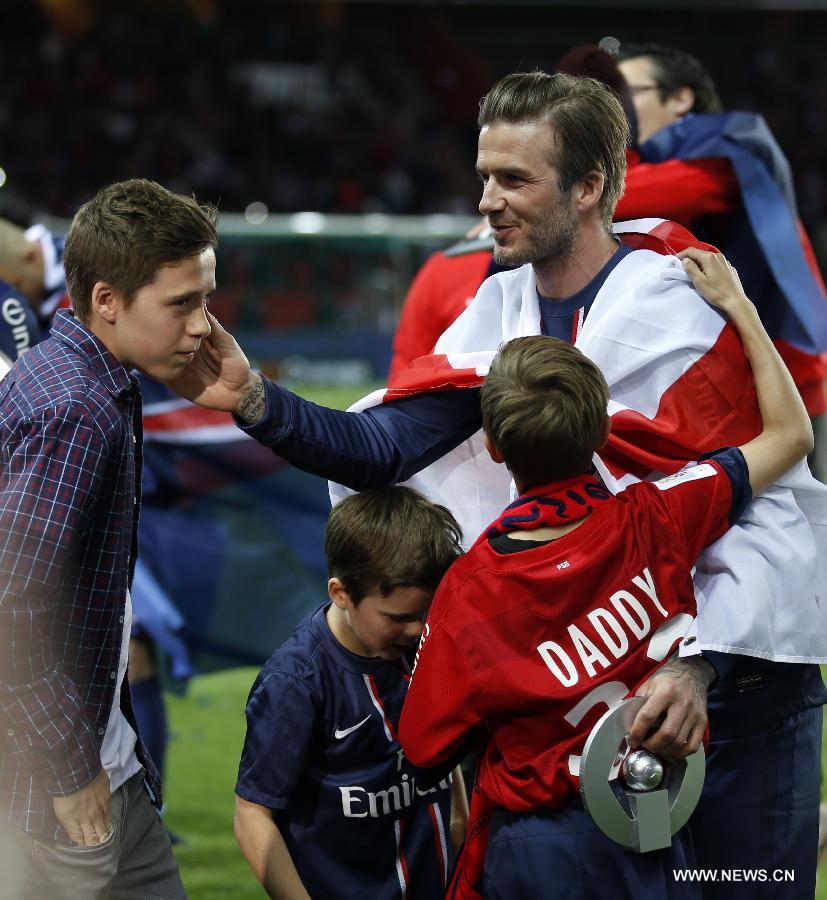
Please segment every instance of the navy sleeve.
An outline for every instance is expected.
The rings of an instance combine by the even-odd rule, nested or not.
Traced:
[[[271,809],[282,809],[287,806],[303,771],[313,737],[315,709],[308,686],[295,676],[282,673],[270,673],[255,684],[246,708],[247,728],[235,792],[241,798]]]
[[[730,482],[732,491],[732,503],[729,518],[729,524],[733,525],[740,517],[753,498],[749,477],[748,465],[739,447],[730,447],[711,452],[702,456],[702,460],[711,460],[717,462],[725,472]]]
[[[397,400],[371,408],[361,413],[348,413],[319,406],[301,398],[265,378],[266,412],[260,422],[242,429],[296,467],[357,490],[404,481],[439,458],[475,433],[482,426],[478,387],[428,393]]]

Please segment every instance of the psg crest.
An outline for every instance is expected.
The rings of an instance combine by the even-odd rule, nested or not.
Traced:
[[[634,851],[643,853],[670,846],[673,835],[686,823],[698,802],[703,785],[705,769],[705,758],[703,747],[686,759],[669,763],[644,750],[629,750],[625,739],[636,714],[646,698],[636,697],[625,700],[602,716],[587,739],[580,763],[580,783],[582,799],[585,807],[600,830],[614,841]]]

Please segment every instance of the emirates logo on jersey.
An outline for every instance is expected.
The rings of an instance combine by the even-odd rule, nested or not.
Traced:
[[[416,783],[416,777],[403,773],[398,784],[391,785],[386,789],[373,792],[361,786],[339,786],[344,818],[378,818],[382,816],[397,815],[419,799],[450,789],[453,777],[451,773],[434,787],[421,790]]]
[[[4,301],[1,309],[3,320],[11,327],[18,358],[30,347],[31,337],[26,322],[26,314],[22,302],[17,297],[11,296]]]

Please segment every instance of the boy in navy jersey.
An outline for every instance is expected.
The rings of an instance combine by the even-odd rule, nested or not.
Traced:
[[[591,456],[609,437],[608,390],[599,368],[570,345],[542,336],[516,339],[501,349],[482,388],[481,404],[487,446],[493,459],[508,465],[520,496],[482,535],[442,581],[426,625],[399,728],[404,753],[419,766],[443,766],[460,757],[483,735],[485,740],[472,806],[468,840],[451,886],[451,897],[520,898],[681,898],[698,896],[699,886],[676,881],[672,870],[690,867],[694,860],[680,832],[668,850],[634,855],[600,833],[579,802],[579,760],[587,735],[605,710],[633,693],[687,637],[696,609],[690,570],[700,550],[721,536],[753,497],[804,456],[812,446],[812,431],[801,398],[731,267],[721,255],[690,249],[683,253],[685,269],[705,298],[728,314],[739,331],[752,366],[763,423],[762,433],[741,447],[718,451],[700,464],[661,481],[636,483],[613,498],[591,473]],[[702,741],[703,726],[690,726],[676,741],[694,751]]]
[[[252,689],[246,711],[248,725],[236,789],[235,835],[253,871],[270,896],[290,898],[436,898],[443,894],[447,878],[449,838],[456,849],[464,838],[468,807],[459,771],[423,788],[416,782],[420,774],[405,758],[397,739],[397,724],[410,678],[412,658],[437,584],[461,552],[461,531],[450,513],[408,488],[397,486],[372,490],[346,498],[332,510],[326,532],[329,602],[302,622],[291,637],[267,662]]]

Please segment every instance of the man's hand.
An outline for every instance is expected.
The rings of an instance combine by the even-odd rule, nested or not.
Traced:
[[[706,697],[708,688],[714,678],[714,668],[702,658],[682,659],[675,658],[665,664],[638,689],[637,696],[648,697],[647,701],[639,711],[630,729],[628,741],[631,747],[642,746],[651,752],[669,759],[679,759],[691,755],[700,747],[707,722]]]
[[[65,796],[52,798],[55,815],[71,840],[84,847],[93,847],[108,839],[114,826],[111,815],[111,794],[109,778],[102,768],[93,781],[85,787],[75,793]]]
[[[167,384],[170,388],[193,402],[205,407],[237,414],[250,424],[263,413],[263,389],[260,376],[252,372],[248,360],[233,337],[225,330],[211,313],[207,312],[207,317],[212,330],[210,335],[203,340],[194,358],[180,375]],[[261,404],[254,404],[258,416],[250,416],[248,410],[250,394],[261,391]]]

